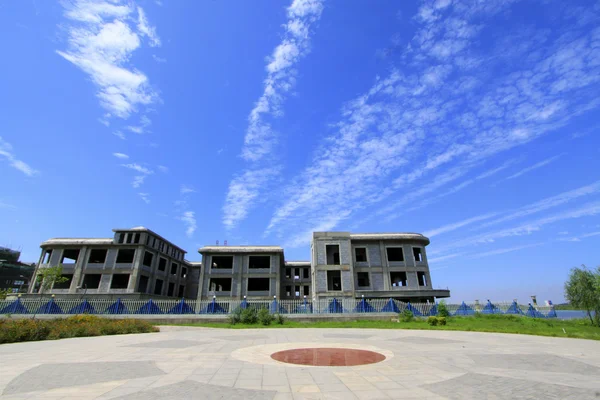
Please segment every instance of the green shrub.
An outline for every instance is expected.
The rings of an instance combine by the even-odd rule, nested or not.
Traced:
[[[443,326],[447,325],[447,321],[446,317],[440,316],[441,317],[437,317],[437,324]]]
[[[410,322],[414,320],[414,316],[412,312],[410,310],[406,309],[401,313],[399,317],[402,322]]]
[[[274,319],[274,315],[270,314],[269,309],[263,308],[259,310],[258,315],[258,320],[261,324],[266,326],[271,324]]]
[[[444,300],[442,300],[438,305],[437,309],[438,311],[438,316],[441,317],[448,317],[450,316],[449,313],[447,306]]]
[[[257,313],[256,309],[252,308],[245,308],[241,313],[240,318],[240,322],[244,324],[254,324],[258,321]]]
[[[231,325],[234,325],[241,322],[241,315],[243,310],[242,308],[238,308],[234,310],[234,312],[230,315],[229,316],[229,321]]]
[[[152,326],[149,322],[145,321],[130,319],[117,320],[109,319],[88,315],[79,315],[63,319],[61,318],[50,320],[28,319],[0,320],[0,343],[10,343],[26,341],[49,340],[65,338],[120,334],[139,333],[157,332],[158,328]]]
[[[437,326],[438,324],[438,318],[434,316],[431,316],[427,318],[427,323],[431,326]]]
[[[281,314],[276,314],[275,319],[277,323],[277,324],[281,325],[285,324],[286,318]]]

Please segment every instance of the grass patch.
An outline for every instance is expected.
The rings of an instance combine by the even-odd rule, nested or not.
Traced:
[[[258,325],[238,324],[232,325],[226,322],[220,323],[205,323],[201,322],[177,325],[204,327],[238,329],[287,328],[353,328],[376,329],[409,329],[490,332],[519,334],[600,340],[600,328],[592,326],[586,319],[576,320],[537,319],[527,317],[507,315],[478,315],[467,317],[451,317],[446,319],[446,324],[430,325],[425,318],[418,318],[405,322],[360,320],[352,321],[338,321],[332,320],[313,322],[299,322],[288,318],[283,325]]]
[[[66,338],[95,336],[138,333],[142,333],[157,332],[159,330],[149,322],[133,319],[123,319],[117,320],[109,319],[88,315],[71,316],[73,317],[47,320],[33,319],[4,319],[0,320],[0,344],[5,343],[11,343],[28,341],[51,340]]]

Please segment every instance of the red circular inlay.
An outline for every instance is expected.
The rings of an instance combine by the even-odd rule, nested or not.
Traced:
[[[339,348],[305,348],[303,349],[294,349],[277,352],[272,354],[271,358],[278,361],[286,363],[294,364],[318,366],[351,366],[377,363],[383,361],[386,357],[382,354],[370,351],[353,349]]]

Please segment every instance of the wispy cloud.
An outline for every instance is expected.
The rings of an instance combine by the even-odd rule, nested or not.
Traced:
[[[16,209],[17,207],[11,204],[0,201],[0,208],[3,208]]]
[[[555,161],[563,155],[561,154],[556,156],[548,158],[535,164],[525,168],[510,176],[504,179],[507,180],[514,179],[534,170],[545,166]]]
[[[124,134],[120,131],[117,131],[113,132],[113,134],[114,135],[120,139],[122,140],[126,140],[126,138]]]
[[[138,194],[143,201],[147,204],[151,203],[150,202],[149,195],[148,193],[138,193]]]
[[[129,61],[133,52],[141,46],[140,36],[147,36],[152,46],[160,42],[153,28],[149,25],[141,8],[133,6],[133,2],[119,3],[111,1],[75,0],[70,2],[63,2],[65,9],[64,15],[71,23],[66,27],[68,36],[68,47],[67,51],[57,50],[58,54],[88,74],[98,89],[97,96],[102,106],[112,115],[122,118],[128,118],[139,106],[153,103],[159,97],[149,84],[147,76],[138,69],[131,67]],[[137,28],[133,18],[138,13]]]
[[[147,127],[151,125],[151,120],[146,116],[144,115],[140,118],[139,125],[131,126],[133,125],[126,126],[126,129],[134,133],[138,134],[142,134],[146,132],[147,128]]]
[[[195,193],[196,191],[192,186],[188,185],[182,184],[180,188],[180,193],[183,195],[191,193]]]
[[[282,203],[274,212],[265,232],[284,237],[294,233],[315,230],[322,220],[350,211],[347,220],[376,206],[370,217],[392,219],[402,214],[408,206],[414,209],[466,188],[507,168],[509,163],[473,176],[474,170],[501,152],[526,144],[566,124],[575,117],[598,107],[599,102],[593,88],[600,78],[595,72],[593,39],[588,26],[584,27],[565,24],[560,33],[536,46],[536,53],[525,45],[516,49],[511,40],[492,50],[475,44],[481,42],[480,34],[488,24],[494,24],[494,16],[511,8],[511,2],[473,2],[469,8],[452,1],[425,1],[414,19],[418,26],[412,39],[405,43],[397,66],[386,76],[376,78],[371,88],[342,107],[340,121],[332,126],[333,132],[324,139],[308,166],[283,189]],[[512,69],[499,68],[508,62],[503,54],[509,50]]]
[[[113,153],[113,157],[114,156],[120,159],[129,159],[129,156],[127,154],[121,153],[115,152],[117,153]]]
[[[267,170],[273,171],[278,169],[274,161],[269,157],[278,141],[277,135],[271,125],[271,120],[283,116],[282,104],[295,84],[296,67],[299,60],[309,52],[311,27],[320,18],[323,8],[323,0],[294,0],[287,10],[288,21],[284,26],[283,39],[267,60],[266,70],[268,75],[264,81],[263,92],[248,116],[248,124],[242,150],[242,158],[251,164],[237,177],[233,179],[229,186],[230,190],[226,197],[226,202],[223,208],[224,213],[223,222],[226,228],[230,229],[246,217],[255,200],[264,186],[275,176],[271,173],[263,173]],[[248,184],[240,180],[240,176],[250,175],[255,178]],[[231,204],[232,200],[239,199],[241,193],[243,200],[240,204]]]
[[[26,175],[31,177],[35,175],[39,172],[33,168],[29,165],[15,156],[12,145],[4,140],[1,136],[0,138],[0,157],[6,160],[10,166],[20,171]]]
[[[182,221],[183,221],[187,228],[186,230],[186,234],[188,237],[192,237],[197,228],[197,225],[195,217],[195,212],[191,211],[186,211],[178,218]]]
[[[141,174],[134,177],[132,184],[133,188],[139,188],[144,182],[147,176],[152,174],[155,172],[148,168],[136,163],[131,163],[129,164],[121,164],[121,166],[135,171]]]
[[[167,61],[166,59],[158,56],[154,54],[152,56],[155,61],[159,63],[166,63]]]
[[[499,249],[489,251],[480,253],[471,254],[467,257],[472,258],[478,258],[485,257],[493,255],[498,255],[507,253],[521,250],[533,247],[537,247],[546,244],[542,242],[540,243],[536,243],[525,245]]]
[[[264,168],[266,169],[248,170],[236,177],[230,182],[226,199],[223,209],[224,214],[223,223],[227,229],[232,228],[240,221],[246,218],[251,205],[258,197],[260,188],[279,173],[278,169]]]
[[[487,214],[481,215],[467,219],[451,224],[445,225],[441,227],[433,229],[424,233],[425,236],[430,237],[436,236],[440,234],[456,230],[470,224],[491,218],[497,215],[497,213],[489,213]]]
[[[578,242],[582,241],[582,239],[583,239],[596,236],[600,236],[600,231],[596,231],[598,232],[592,232],[576,236],[566,237],[562,237],[558,239],[559,241]]]
[[[168,173],[169,172],[169,168],[165,166],[161,165],[158,165],[157,168],[160,172],[164,173]]]

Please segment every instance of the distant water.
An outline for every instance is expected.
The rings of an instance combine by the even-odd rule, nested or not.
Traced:
[[[581,310],[556,310],[557,318],[566,320],[569,319],[573,319],[588,318],[587,314],[585,311]],[[593,313],[592,311],[592,315],[594,315]]]

